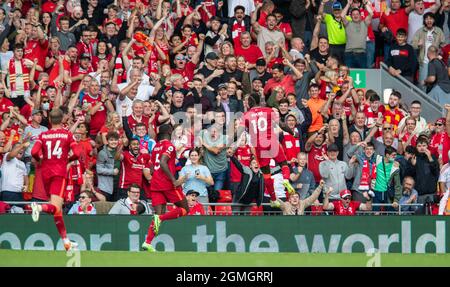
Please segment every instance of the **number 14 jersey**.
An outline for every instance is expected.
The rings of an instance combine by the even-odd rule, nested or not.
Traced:
[[[49,178],[55,176],[67,177],[67,165],[69,161],[69,153],[77,144],[72,133],[62,128],[58,129],[52,129],[40,134],[33,148],[32,155],[42,152],[42,169],[48,179]]]

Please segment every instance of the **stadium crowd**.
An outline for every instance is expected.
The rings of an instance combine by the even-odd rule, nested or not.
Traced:
[[[205,202],[271,203],[260,208],[266,211],[281,210],[283,214],[302,215],[306,212],[351,215],[359,210],[380,212],[400,209],[421,214],[444,214],[450,212],[447,202],[450,184],[449,152],[450,148],[450,61],[450,1],[431,0],[389,1],[350,0],[346,1],[314,0],[227,0],[190,1],[186,0],[62,0],[2,0],[0,10],[0,107],[1,201],[8,202],[29,200],[48,201],[41,178],[45,171],[30,153],[39,134],[51,128],[48,118],[51,110],[60,109],[64,112],[63,126],[74,134],[80,156],[67,167],[65,194],[66,211],[70,214],[95,214],[102,202],[112,202],[109,214],[151,214],[152,209],[149,195],[153,168],[159,162],[150,162],[150,156],[156,143],[160,124],[171,124],[174,128],[172,139],[177,154],[177,176],[187,197],[191,215],[211,213]],[[238,135],[243,113],[250,109],[249,98],[260,105],[273,108],[277,121],[274,131],[285,153],[291,172],[290,181],[296,192],[292,195],[285,191],[280,167],[273,162],[271,169],[277,200],[273,202],[265,190],[259,164],[252,154],[251,142],[252,130]],[[430,122],[421,115],[421,102],[415,101],[406,106],[397,90],[392,92],[387,104],[375,91],[355,88],[349,69],[379,67],[381,60],[386,63],[392,76],[401,76],[416,84],[447,109],[447,117]],[[0,203],[0,209],[21,212],[21,205]],[[249,208],[237,205],[232,211],[239,213]],[[50,152],[56,155],[60,152],[55,146]]]

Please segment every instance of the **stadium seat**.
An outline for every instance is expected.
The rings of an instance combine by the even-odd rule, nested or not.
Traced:
[[[262,216],[263,214],[263,206],[252,206],[250,210],[250,215],[253,216]]]
[[[219,200],[218,198],[217,202],[222,203],[231,203],[232,201],[232,195],[231,190],[218,190],[219,194]]]
[[[232,215],[232,210],[231,206],[216,206],[215,209],[215,215],[227,216]]]
[[[111,208],[112,208],[115,203],[116,202],[102,201],[96,201],[98,202],[93,202],[94,207],[95,206],[97,213],[98,214],[108,214]]]

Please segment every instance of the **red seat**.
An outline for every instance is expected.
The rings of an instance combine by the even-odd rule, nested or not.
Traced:
[[[231,203],[232,201],[232,195],[231,190],[218,190],[219,194],[219,200],[218,198],[217,202],[222,203]]]
[[[250,210],[250,215],[253,216],[262,216],[263,214],[263,206],[252,206]]]
[[[215,209],[215,215],[228,216],[232,215],[232,210],[231,206],[216,206]]]

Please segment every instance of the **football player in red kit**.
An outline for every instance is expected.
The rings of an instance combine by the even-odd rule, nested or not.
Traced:
[[[153,239],[158,233],[160,225],[163,221],[177,218],[188,214],[189,210],[188,204],[185,196],[181,188],[181,184],[184,178],[175,179],[176,168],[175,164],[176,154],[175,146],[170,141],[173,130],[171,125],[165,124],[160,126],[158,136],[158,142],[155,146],[152,152],[153,174],[150,189],[151,201],[156,213],[149,227],[145,241],[142,245],[142,249],[146,251],[154,252],[155,250],[151,243]],[[172,210],[162,215],[167,202],[174,203],[176,207]]]
[[[274,187],[274,182],[271,176],[270,167],[270,160],[274,159],[276,163],[281,166],[283,178],[283,184],[290,194],[294,193],[295,191],[289,182],[290,172],[283,148],[279,142],[277,133],[276,132],[278,115],[272,108],[259,106],[259,95],[254,95],[254,94],[248,98],[248,104],[250,108],[244,115],[241,124],[241,128],[244,127],[250,135],[250,145],[254,148],[254,152],[259,164],[260,168],[264,175],[264,179],[265,187],[271,198],[271,203],[273,207],[277,207],[279,204],[276,198]],[[237,133],[241,134],[242,130]]]
[[[66,230],[62,215],[62,208],[64,201],[64,192],[66,187],[67,167],[69,162],[78,158],[79,154],[78,150],[75,148],[77,144],[72,133],[62,128],[61,124],[64,114],[59,108],[52,110],[49,115],[49,119],[52,127],[49,131],[44,132],[40,134],[33,147],[31,154],[39,163],[40,160],[43,172],[42,177],[44,184],[45,191],[50,195],[50,203],[38,205],[36,202],[31,203],[32,215],[33,222],[38,222],[40,212],[44,212],[53,214],[55,223],[58,231],[63,241],[66,251],[77,248],[77,244],[68,239]],[[69,158],[69,154],[72,149],[72,154]]]

